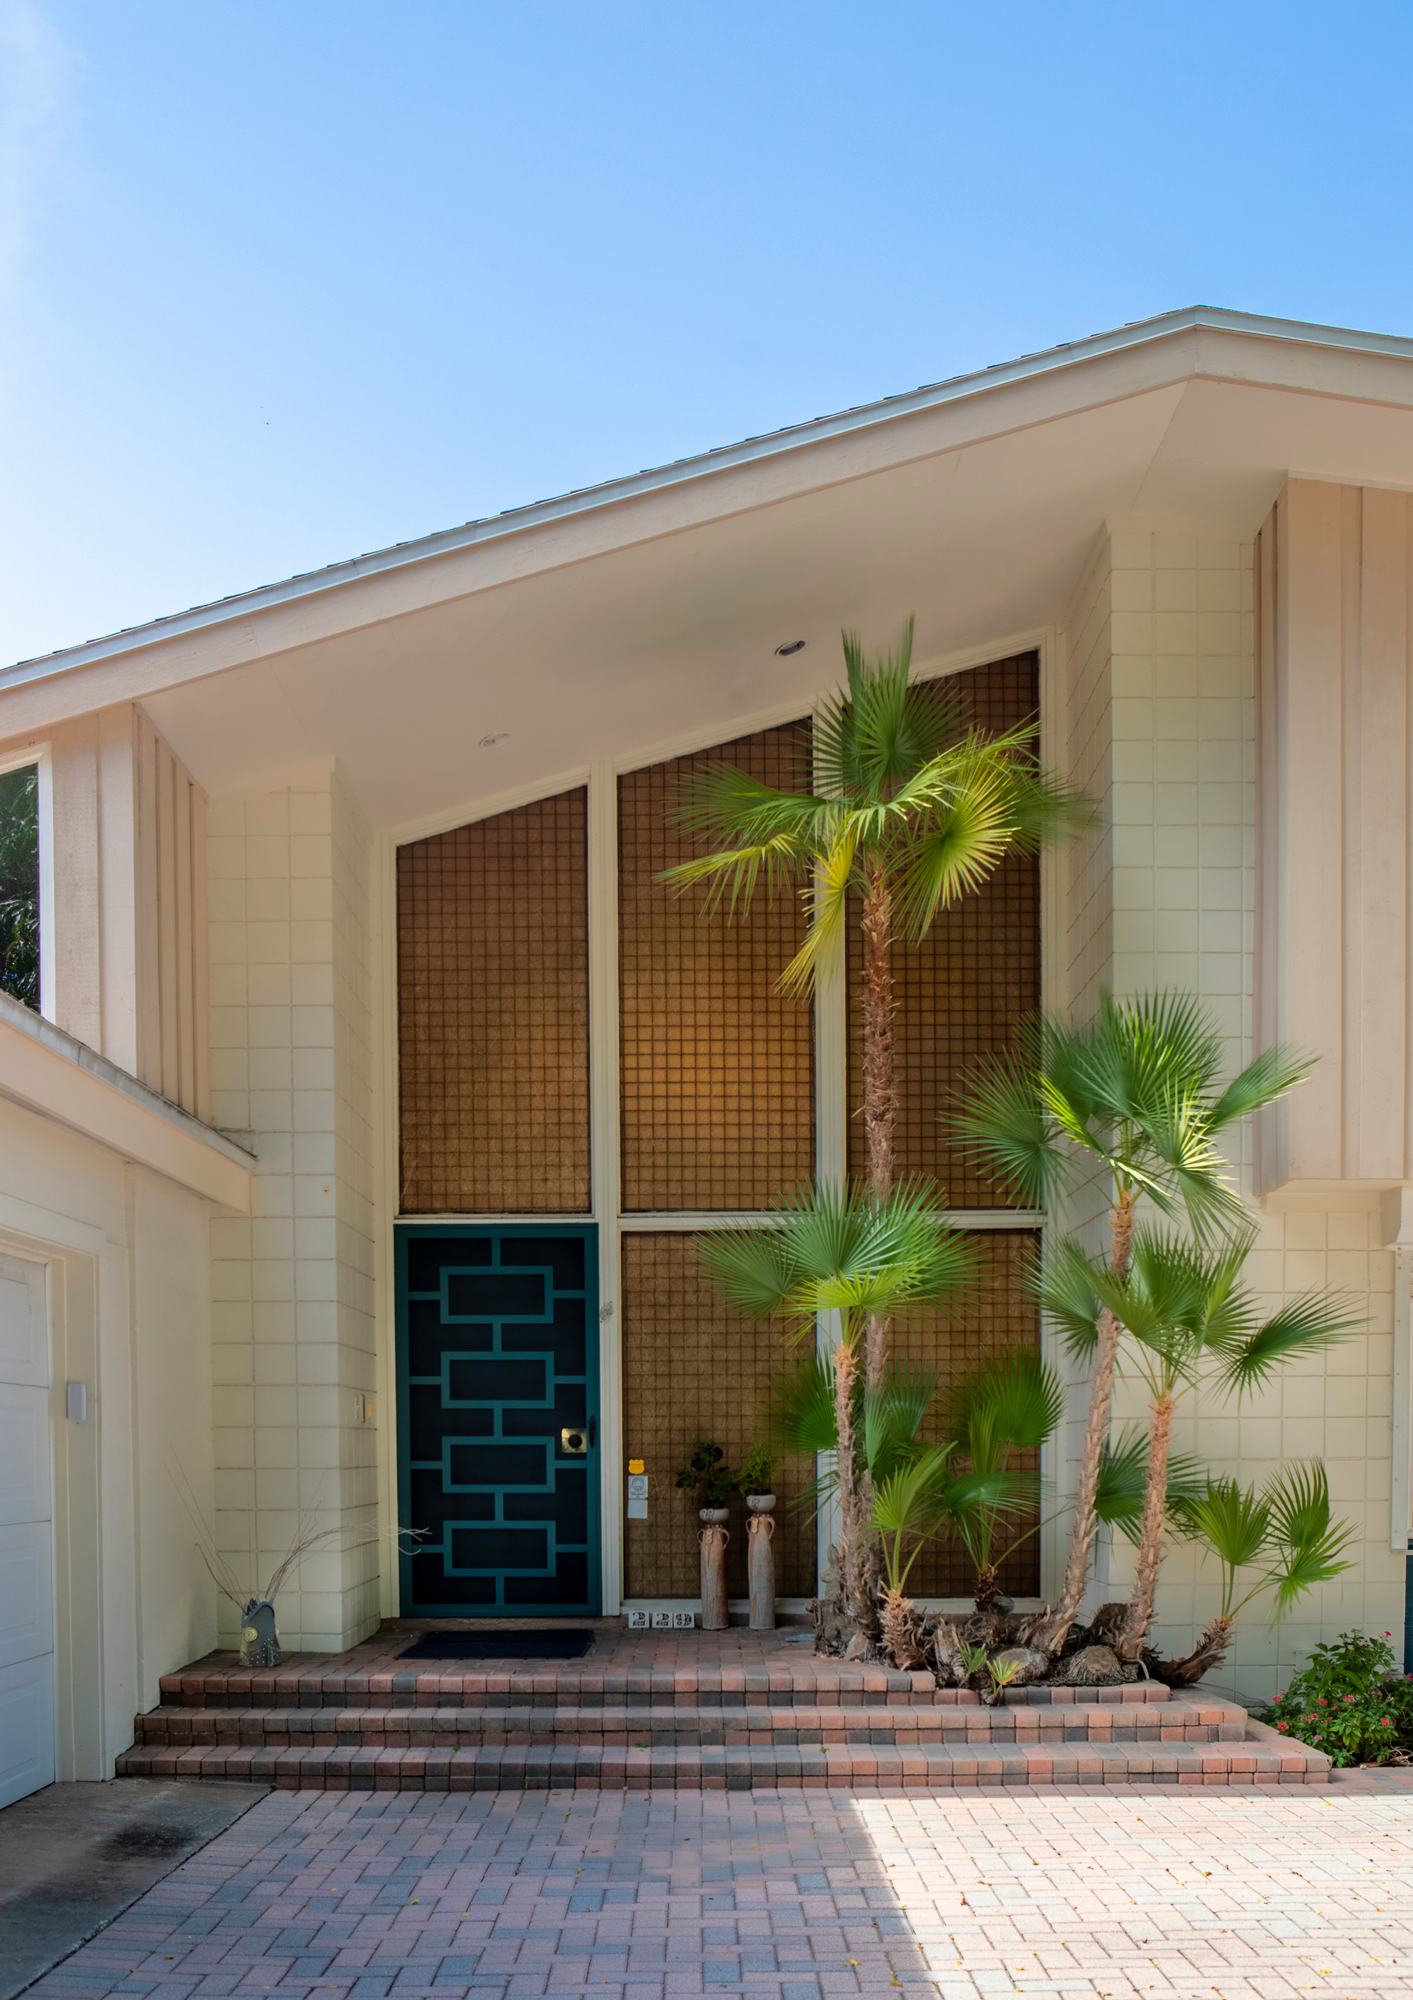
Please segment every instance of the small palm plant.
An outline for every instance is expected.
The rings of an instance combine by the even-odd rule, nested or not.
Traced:
[[[1126,1614],[1113,1645],[1121,1660],[1138,1661],[1152,1621],[1168,1516],[1168,1471],[1174,1410],[1182,1393],[1202,1385],[1238,1397],[1264,1385],[1278,1366],[1324,1348],[1364,1323],[1341,1312],[1338,1302],[1319,1294],[1295,1299],[1263,1323],[1250,1294],[1237,1283],[1256,1234],[1248,1228],[1205,1250],[1168,1232],[1141,1227],[1134,1236],[1129,1268],[1121,1280],[1071,1242],[1063,1243],[1038,1286],[1043,1307],[1068,1335],[1073,1350],[1089,1359],[1098,1347],[1100,1319],[1107,1311],[1132,1338],[1131,1352],[1152,1396],[1144,1493],[1134,1581]]]
[[[881,1640],[897,1666],[906,1669],[921,1668],[927,1661],[927,1637],[907,1593],[908,1577],[927,1540],[934,1536],[949,1513],[951,1444],[930,1445],[877,1481],[874,1488],[874,1518],[882,1549]]]
[[[878,1616],[868,1581],[870,1475],[860,1432],[860,1352],[864,1327],[871,1316],[948,1303],[970,1285],[977,1264],[971,1244],[941,1219],[936,1191],[923,1181],[911,1181],[878,1198],[865,1190],[805,1185],[786,1195],[773,1209],[770,1224],[714,1231],[701,1238],[698,1249],[708,1273],[730,1304],[752,1318],[793,1320],[798,1339],[812,1334],[821,1314],[838,1314],[839,1335],[832,1359],[836,1473],[840,1515],[839,1572],[842,1592],[861,1631],[874,1632]]]
[[[1223,1658],[1230,1645],[1240,1611],[1255,1597],[1268,1589],[1274,1593],[1273,1616],[1278,1620],[1311,1588],[1351,1569],[1342,1556],[1355,1536],[1352,1526],[1334,1521],[1325,1470],[1318,1466],[1286,1468],[1259,1493],[1231,1478],[1209,1479],[1204,1490],[1173,1503],[1177,1532],[1217,1559],[1222,1573],[1221,1610],[1200,1635],[1191,1655],[1165,1665],[1163,1678],[1174,1686],[1191,1685]],[[1242,1571],[1257,1571],[1248,1588],[1238,1597]]]
[[[933,1370],[888,1368],[882,1386],[863,1389],[857,1432],[862,1462],[873,1487],[875,1529],[881,1554],[880,1638],[898,1666],[919,1666],[927,1653],[927,1634],[905,1591],[909,1576],[924,1545],[946,1530],[969,1537],[1031,1510],[1036,1481],[1011,1467],[1009,1450],[997,1440],[1014,1432],[1025,1445],[1037,1429],[1033,1412],[1027,1414],[1004,1365],[988,1372],[995,1406],[987,1410],[980,1382],[973,1390],[961,1448],[974,1444],[977,1455],[968,1469],[957,1469],[958,1438],[929,1443],[923,1433],[937,1389]],[[834,1369],[827,1359],[812,1355],[774,1383],[767,1420],[773,1443],[789,1456],[838,1456]],[[834,1490],[838,1476],[830,1468],[801,1499],[823,1500]]]
[[[1109,1211],[1108,1277],[1121,1286],[1128,1273],[1138,1202],[1145,1197],[1167,1218],[1184,1213],[1199,1243],[1209,1243],[1246,1220],[1218,1143],[1234,1126],[1302,1080],[1312,1064],[1282,1046],[1264,1052],[1224,1086],[1221,1082],[1221,1040],[1210,1018],[1193,997],[1160,993],[1122,1002],[1105,993],[1096,1020],[1079,1028],[1050,1017],[1034,1021],[1015,1056],[985,1063],[972,1079],[956,1126],[974,1154],[1003,1179],[1026,1207],[1049,1208],[1058,1195],[1089,1185],[1101,1191]],[[1106,1304],[1099,1315],[1068,1559],[1059,1600],[1034,1634],[1033,1644],[1058,1653],[1080,1609],[1097,1525],[1096,1495],[1109,1423],[1120,1322]],[[1161,1495],[1161,1472],[1149,1466]]]
[[[665,873],[680,890],[705,883],[708,909],[746,910],[762,882],[768,893],[796,884],[807,899],[811,919],[804,944],[781,978],[784,990],[807,994],[817,976],[840,967],[852,890],[861,896],[863,967],[863,1113],[872,1197],[882,1202],[894,1187],[896,1096],[892,1049],[893,981],[890,951],[896,935],[919,943],[940,910],[979,888],[1009,853],[1030,849],[1092,821],[1089,803],[1042,773],[1033,758],[1034,724],[989,737],[970,725],[945,678],[909,686],[914,621],[909,619],[896,649],[869,660],[856,633],[842,635],[848,686],[822,705],[811,740],[815,791],[780,791],[728,763],[713,763],[697,774],[682,797],[678,823],[710,843],[711,851]],[[881,1307],[864,1315],[865,1372],[870,1383],[882,1382],[889,1312]]]
[[[955,1452],[966,1459],[977,1482],[973,1494],[965,1498],[959,1493],[949,1524],[976,1566],[975,1609],[979,1614],[994,1610],[999,1593],[997,1572],[1005,1559],[1041,1528],[1038,1518],[1000,1547],[1018,1517],[1032,1512],[1039,1497],[1039,1479],[1014,1465],[1016,1453],[1038,1451],[1055,1432],[1063,1412],[1063,1388],[1057,1376],[1033,1346],[999,1350],[961,1380],[949,1398],[945,1429]]]

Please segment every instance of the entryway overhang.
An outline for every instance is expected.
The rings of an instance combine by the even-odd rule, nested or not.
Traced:
[[[936,663],[1006,648],[1055,622],[1102,522],[1138,516],[1247,540],[1288,475],[1413,488],[1413,342],[1198,307],[379,553],[15,667],[0,675],[0,739],[114,702],[140,699],[203,786],[214,796],[254,785],[308,759],[336,757],[375,827],[396,827],[682,736],[732,728],[742,716],[806,706],[838,673],[838,630],[847,624],[882,642],[914,611],[919,661]],[[784,659],[775,650],[803,638],[806,648]]]

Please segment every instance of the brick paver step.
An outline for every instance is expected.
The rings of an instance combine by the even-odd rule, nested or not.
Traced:
[[[263,1748],[216,1744],[186,1748],[137,1746],[118,1760],[118,1775],[256,1781],[296,1790],[457,1791],[564,1789],[618,1790],[665,1789],[885,1788],[924,1792],[985,1785],[1064,1784],[1099,1787],[1136,1782],[1180,1786],[1272,1786],[1328,1783],[1329,1761],[1318,1753],[1277,1739],[1272,1742],[1138,1743],[844,1744],[762,1746],[698,1745],[643,1749],[609,1744],[512,1744],[463,1748],[375,1748],[345,1745]]]
[[[508,1744],[609,1744],[639,1748],[707,1745],[875,1744],[1126,1742],[1242,1742],[1247,1734],[1247,1713],[1236,1704],[1211,1698],[1161,1703],[997,1707],[790,1706],[729,1704],[665,1707],[636,1704],[588,1707],[420,1708],[360,1707],[225,1709],[160,1708],[136,1718],[137,1741],[148,1747],[223,1745],[239,1748],[332,1747],[455,1749]]]
[[[486,1672],[324,1673],[314,1664],[262,1672],[204,1665],[160,1678],[162,1707],[208,1709],[371,1708],[643,1707],[796,1706],[983,1708],[980,1696],[973,1691],[939,1688],[930,1674],[857,1666],[841,1672],[843,1662],[807,1660],[804,1670],[715,1671],[709,1668],[547,1672],[530,1668]],[[1018,1690],[1004,1697],[1003,1708],[1161,1705],[1173,1698],[1170,1690],[1155,1681],[1117,1688],[1041,1688]]]

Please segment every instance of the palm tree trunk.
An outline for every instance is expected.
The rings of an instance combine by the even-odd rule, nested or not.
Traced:
[[[841,1343],[834,1357],[835,1377],[835,1416],[838,1444],[837,1456],[840,1521],[837,1546],[840,1593],[858,1625],[866,1630],[877,1616],[870,1600],[863,1558],[862,1517],[854,1413],[858,1358],[856,1349],[849,1340]]]
[[[1077,1616],[1085,1590],[1097,1523],[1096,1500],[1104,1447],[1108,1434],[1119,1324],[1106,1307],[1098,1320],[1098,1337],[1069,1550],[1060,1600],[1030,1637],[1029,1644],[1057,1654]],[[1111,1273],[1120,1280],[1127,1275],[1134,1222],[1134,1195],[1124,1192],[1111,1213]]]
[[[893,1044],[893,984],[890,946],[891,890],[881,861],[870,861],[861,922],[863,967],[864,1113],[870,1191],[877,1200],[891,1192],[895,1173],[894,1144],[897,1102]],[[872,1480],[866,1470],[860,1480],[860,1523],[863,1538],[859,1550],[859,1624],[869,1637],[877,1636],[882,1575],[882,1550],[872,1529]],[[868,1315],[865,1339],[865,1379],[870,1388],[881,1386],[886,1363],[889,1328],[886,1316]]]
[[[891,1192],[895,1171],[894,1146],[897,1103],[893,1051],[893,982],[890,950],[891,892],[881,862],[870,862],[862,912],[864,1124],[867,1144],[869,1187],[876,1200]],[[865,1375],[870,1386],[881,1384],[886,1357],[888,1326],[883,1316],[869,1315],[866,1332]]]
[[[1125,1616],[1114,1642],[1114,1649],[1121,1661],[1136,1662],[1141,1654],[1153,1616],[1166,1522],[1166,1484],[1173,1416],[1173,1398],[1170,1391],[1163,1391],[1153,1405],[1149,1436],[1149,1453],[1144,1506],[1134,1580]]]

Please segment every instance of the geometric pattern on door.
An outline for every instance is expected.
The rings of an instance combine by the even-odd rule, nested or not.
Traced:
[[[597,1235],[592,1226],[429,1224],[396,1227],[399,1526],[405,1531],[400,1562],[400,1614],[438,1617],[596,1615],[601,1601],[599,1550]]]
[[[55,1723],[50,1361],[46,1273],[44,1266],[0,1254],[0,1808],[52,1783],[55,1776]]]

